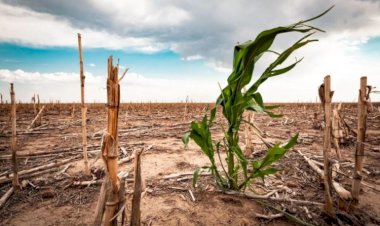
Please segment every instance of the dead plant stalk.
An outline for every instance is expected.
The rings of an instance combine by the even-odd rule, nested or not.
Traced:
[[[108,117],[107,130],[103,136],[101,151],[106,170],[106,177],[105,181],[110,181],[110,183],[105,183],[105,188],[100,196],[105,198],[104,220],[104,225],[109,226],[117,224],[117,219],[114,217],[118,210],[120,199],[120,179],[117,174],[118,168],[118,118],[120,98],[120,89],[118,75],[118,67],[114,67],[112,61],[112,57],[108,57],[108,68],[107,91],[107,113]],[[96,219],[102,219],[103,211],[99,209],[96,216]],[[101,202],[104,201],[99,198],[98,207],[104,206]]]
[[[355,155],[355,169],[353,173],[352,196],[355,205],[359,202],[359,198],[360,186],[362,178],[361,174],[363,167],[364,150],[364,146],[366,130],[367,106],[368,96],[369,98],[369,92],[367,95],[367,77],[362,77],[360,81],[360,87],[358,101],[358,128],[356,148]]]
[[[326,126],[324,130],[323,150],[324,164],[324,174],[325,196],[326,201],[325,206],[325,210],[328,214],[333,215],[334,213],[332,198],[331,193],[331,182],[332,178],[329,170],[330,166],[329,157],[329,153],[331,149],[331,100],[333,93],[331,90],[331,80],[329,75],[324,78],[323,88],[323,94],[322,103],[324,104],[325,118],[325,122]]]
[[[18,165],[16,149],[16,138],[17,134],[16,129],[16,107],[15,94],[14,90],[13,83],[11,83],[10,91],[11,101],[11,115],[12,131],[11,144],[12,156],[12,160],[13,176],[14,174],[13,181],[13,186],[15,190],[19,190],[20,188],[19,180],[18,175]]]
[[[79,55],[80,71],[81,91],[81,103],[82,123],[82,142],[83,154],[84,160],[85,174],[89,175],[90,173],[89,166],[88,166],[87,145],[87,136],[86,121],[86,117],[87,107],[85,106],[84,99],[84,93],[85,79],[83,65],[82,47],[81,42],[81,35],[82,34],[78,33],[78,43]]]

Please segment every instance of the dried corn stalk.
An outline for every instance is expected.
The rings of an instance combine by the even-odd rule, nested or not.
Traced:
[[[37,94],[37,104],[36,109],[38,113],[40,110],[40,101],[39,94]],[[42,125],[42,116],[41,114],[38,118],[37,123],[36,121],[36,126],[38,126]]]
[[[84,94],[85,96],[84,90],[85,82],[85,78],[83,66],[83,58],[82,51],[81,38],[81,34],[78,33],[78,45],[79,55],[80,71],[81,91],[81,105],[82,125],[82,145],[84,160],[85,173],[86,175],[90,175],[90,170],[88,165],[87,146],[87,132],[86,119],[87,107],[86,107],[84,99],[85,99]]]
[[[355,169],[353,173],[352,194],[353,200],[352,204],[357,205],[359,201],[359,197],[360,187],[362,179],[362,175],[361,173],[363,168],[364,152],[364,145],[366,134],[367,122],[366,124],[367,119],[368,103],[369,95],[370,91],[367,85],[367,77],[362,77],[360,81],[360,87],[358,101],[358,127],[357,140],[355,154]]]
[[[11,160],[12,158],[13,178],[13,187],[15,190],[19,190],[20,188],[19,180],[18,175],[18,165],[16,149],[16,141],[17,137],[16,126],[16,105],[15,94],[13,86],[13,83],[11,83],[10,93],[11,99],[11,112],[10,116],[11,118],[12,130],[11,145],[12,155]]]
[[[330,165],[329,154],[331,147],[331,100],[334,92],[331,89],[331,79],[329,75],[324,77],[324,82],[319,88],[319,94],[321,101],[323,105],[324,113],[324,117],[326,125],[324,129],[323,149],[324,165],[324,175],[325,197],[325,212],[331,216],[335,215],[331,193],[332,181],[332,177],[330,169]]]
[[[124,187],[117,173],[118,169],[118,119],[120,99],[120,90],[118,74],[118,67],[113,67],[112,57],[108,57],[107,98],[107,130],[104,134],[101,143],[101,154],[105,165],[106,175],[103,182],[96,209],[94,225],[98,226],[102,223],[106,226],[117,225],[118,212],[124,213],[125,198]],[[125,218],[123,213],[121,222],[124,222]]]

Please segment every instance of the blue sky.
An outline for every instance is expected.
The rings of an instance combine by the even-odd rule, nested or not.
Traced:
[[[77,1],[25,0],[0,0],[0,85],[0,91],[7,100],[9,93],[9,83],[14,81],[17,99],[28,102],[34,93],[39,93],[44,101],[59,100],[65,102],[79,101],[80,96],[77,33],[81,33],[86,77],[86,102],[105,101],[106,62],[109,55],[113,55],[115,60],[120,57],[121,69],[130,68],[126,78],[122,83],[122,101],[184,101],[188,95],[191,100],[213,102],[218,95],[219,90],[218,83],[224,86],[231,71],[233,48],[236,43],[252,39],[262,30],[277,26],[285,25],[314,16],[335,4],[334,9],[325,16],[312,24],[327,31],[315,34],[319,41],[308,46],[297,52],[286,64],[294,62],[295,58],[305,58],[294,70],[287,74],[269,81],[259,89],[266,101],[281,102],[315,101],[317,88],[327,74],[332,75],[332,88],[336,91],[333,101],[356,101],[360,76],[367,76],[370,85],[380,87],[380,68],[378,64],[380,56],[380,5],[379,1],[363,0],[339,0],[329,1],[311,0],[306,4],[303,0],[263,1],[238,0],[233,2],[225,0],[211,0],[206,2],[161,0],[154,1],[144,0],[138,1],[132,0],[114,1],[112,5],[103,0],[82,0],[82,7],[77,8]],[[279,37],[272,48],[279,50],[287,48],[297,37]],[[256,77],[273,59],[266,57],[257,65]],[[374,94],[371,100],[380,101],[379,95]]]
[[[369,39],[368,42],[367,42],[361,46],[361,49],[364,55],[367,55],[375,58],[380,59],[380,36],[376,36],[374,37]],[[380,28],[380,25],[379,26]]]
[[[164,50],[152,53],[145,53],[134,51],[115,50],[102,48],[92,48],[88,49],[84,47],[83,53],[84,57],[84,64],[86,71],[98,76],[106,75],[107,66],[106,64],[108,56],[112,55],[115,60],[120,59],[120,65],[130,67],[129,71],[145,75],[149,77],[171,78],[179,76],[179,74],[187,74],[190,70],[194,77],[205,76],[209,76],[215,73],[212,69],[206,65],[205,61],[201,59],[195,60],[184,60],[179,54],[169,50]],[[37,47],[27,46],[10,43],[0,43],[0,68],[5,68],[11,70],[37,71],[44,73],[63,72],[79,72],[78,53],[78,49],[65,47]]]

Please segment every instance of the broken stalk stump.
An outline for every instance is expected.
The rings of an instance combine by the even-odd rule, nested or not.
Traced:
[[[108,117],[107,130],[103,136],[101,147],[102,156],[106,170],[106,175],[109,179],[110,183],[105,184],[105,189],[103,193],[106,192],[104,214],[104,226],[117,225],[117,217],[114,217],[118,210],[120,199],[120,179],[117,174],[118,168],[118,118],[120,99],[120,89],[118,75],[118,67],[114,67],[112,61],[112,57],[108,57],[108,68],[107,91],[107,113]],[[102,214],[99,208],[95,219],[102,219]],[[100,203],[102,198],[105,194],[101,194],[98,203],[98,207],[100,207],[104,204]]]
[[[362,77],[360,81],[360,87],[358,101],[358,126],[357,139],[355,155],[355,168],[353,174],[352,194],[353,200],[354,205],[358,204],[359,200],[360,185],[362,178],[361,174],[363,167],[364,149],[364,145],[366,130],[367,107],[367,103],[369,96],[369,92],[367,95],[367,77]]]
[[[323,149],[324,165],[324,175],[325,197],[325,209],[326,213],[332,216],[334,215],[333,203],[331,193],[331,179],[332,181],[331,175],[329,169],[330,168],[329,153],[331,149],[331,100],[333,92],[331,92],[331,80],[329,75],[324,78],[324,84],[320,88],[320,96],[323,95],[321,98],[323,105],[324,103],[325,123],[326,125],[324,131]]]
[[[78,33],[78,43],[80,70],[81,91],[81,104],[82,124],[82,146],[83,150],[84,166],[85,170],[84,171],[86,175],[90,175],[90,170],[88,165],[87,146],[87,136],[86,119],[86,115],[87,109],[84,102],[84,89],[85,79],[83,65],[82,47],[81,42],[81,35],[82,34]]]
[[[13,182],[12,180],[13,187],[16,191],[20,189],[20,185],[18,175],[18,166],[16,144],[16,138],[17,134],[16,129],[16,107],[15,94],[14,90],[13,83],[11,83],[10,91],[11,101],[11,113],[12,133],[11,142],[12,158],[13,178]]]
[[[136,151],[135,156],[135,165],[134,170],[135,168],[134,175],[134,190],[132,202],[132,207],[131,220],[130,225],[133,226],[140,226],[141,222],[141,214],[140,207],[142,188],[141,167],[141,158],[142,150],[138,151]]]

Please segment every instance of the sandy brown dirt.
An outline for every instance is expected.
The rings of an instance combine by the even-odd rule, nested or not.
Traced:
[[[119,116],[119,125],[120,159],[129,156],[135,150],[151,147],[142,157],[142,169],[146,187],[142,202],[142,224],[147,225],[265,225],[269,223],[276,225],[292,225],[297,223],[284,217],[273,220],[258,219],[254,213],[270,214],[279,213],[249,198],[224,194],[217,189],[211,176],[202,176],[197,190],[192,189],[191,176],[187,176],[165,179],[170,174],[191,172],[200,167],[208,164],[208,160],[192,141],[186,150],[181,141],[182,135],[188,130],[191,120],[200,119],[205,111],[206,104],[188,104],[188,113],[184,115],[184,104],[122,104]],[[75,116],[71,117],[73,104],[48,104],[42,120],[42,125],[28,132],[24,132],[33,118],[32,106],[23,104],[17,109],[18,154],[34,153],[48,151],[53,153],[38,157],[19,158],[19,170],[28,169],[64,159],[74,158],[66,172],[60,173],[67,165],[56,167],[54,171],[27,179],[32,183],[18,193],[14,193],[0,212],[0,225],[91,225],[100,188],[99,185],[77,187],[72,185],[72,181],[83,181],[93,179],[82,174],[83,164],[81,157],[81,133],[80,110],[76,104]],[[323,131],[313,128],[314,113],[319,113],[319,104],[290,104],[282,107],[281,112],[286,116],[280,119],[272,119],[264,115],[255,114],[255,122],[266,135],[267,140],[274,143],[284,142],[297,132],[301,134],[295,148],[275,165],[282,171],[268,177],[264,182],[257,180],[252,185],[259,194],[277,190],[273,197],[283,197],[324,203],[323,182],[295,150],[299,150],[321,163]],[[353,217],[341,222],[362,225],[379,223],[380,209],[380,118],[379,105],[375,105],[375,109],[368,116],[368,131],[363,180],[372,187],[362,186],[359,208],[349,213]],[[102,131],[106,126],[106,108],[100,104],[90,104],[88,112],[88,146],[90,160],[92,164],[99,153]],[[285,202],[272,202],[271,205],[287,212],[308,223],[319,225],[329,223],[325,219],[321,208],[311,205],[302,205]],[[0,110],[0,177],[11,173],[11,164],[7,156],[10,152],[10,142],[9,106],[2,106]],[[343,157],[341,171],[337,179],[347,190],[351,190],[351,180],[346,176],[352,176],[355,146],[353,137],[350,142],[342,147]],[[356,105],[347,104],[342,106],[346,121],[352,128],[356,128]],[[251,157],[260,158],[265,152],[265,147],[259,139],[253,137],[254,153]],[[11,186],[9,182],[0,184],[0,195],[4,194]],[[132,173],[132,161],[120,166],[120,170],[128,170]],[[103,163],[100,159],[93,164],[93,170],[102,168]],[[128,183],[127,188],[128,200],[131,201],[132,183]],[[216,138],[222,137],[220,129],[215,128]],[[97,179],[101,179],[102,175],[98,170],[93,176]],[[189,189],[193,190],[196,201],[192,202]],[[318,119],[322,121],[323,116],[319,114]],[[334,149],[330,154],[335,158]],[[244,132],[240,141],[244,141]],[[222,122],[219,115],[217,122]],[[334,200],[338,199],[334,193]]]

